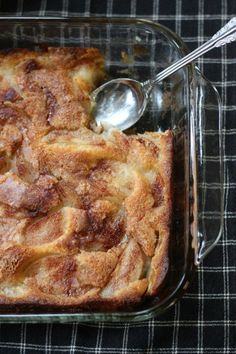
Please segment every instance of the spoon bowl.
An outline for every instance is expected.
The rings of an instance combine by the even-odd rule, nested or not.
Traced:
[[[97,125],[102,125],[106,130],[110,127],[115,127],[121,130],[124,130],[135,124],[139,119],[143,113],[146,107],[147,101],[146,93],[143,89],[143,84],[135,80],[127,78],[119,78],[107,82],[102,85],[92,93],[92,99],[96,102],[93,113],[96,118]]]

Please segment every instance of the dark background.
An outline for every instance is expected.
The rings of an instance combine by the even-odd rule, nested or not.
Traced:
[[[0,331],[0,352],[5,353],[105,353],[109,354],[116,353],[236,353],[236,187],[236,42],[220,49],[209,52],[202,58],[198,60],[198,64],[203,73],[215,84],[221,96],[223,105],[225,182],[224,186],[225,196],[224,229],[222,238],[200,267],[191,286],[183,299],[165,313],[157,318],[142,323],[130,324],[113,324],[109,323],[89,324],[43,324],[39,325],[27,324],[1,324]],[[38,15],[46,15],[111,16],[138,17],[157,21],[170,28],[181,36],[191,50],[195,48],[208,39],[231,18],[236,15],[236,0],[134,0],[130,1],[114,0],[67,1],[57,0],[39,1],[27,0],[18,1],[0,0],[0,14],[25,15],[33,11]]]

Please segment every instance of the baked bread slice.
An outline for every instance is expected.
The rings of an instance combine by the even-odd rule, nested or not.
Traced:
[[[91,113],[92,105],[89,94],[104,77],[104,60],[100,52],[93,48],[49,48],[45,51],[39,52],[20,49],[0,54],[0,304],[14,308],[24,306],[67,307],[118,308],[137,303],[146,296],[156,296],[168,270],[168,250],[171,216],[171,181],[173,153],[172,132],[127,135],[117,130],[97,133],[91,128]]]

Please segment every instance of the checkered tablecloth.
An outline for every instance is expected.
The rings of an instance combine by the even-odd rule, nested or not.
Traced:
[[[0,353],[108,353],[180,353],[184,354],[197,353],[236,353],[236,42],[223,48],[210,52],[198,60],[198,64],[203,73],[215,84],[220,94],[223,104],[223,132],[225,172],[225,181],[224,188],[225,194],[224,229],[222,238],[200,267],[191,286],[183,299],[161,316],[142,323],[130,324],[113,324],[109,323],[89,324],[0,324]],[[191,50],[205,41],[231,18],[236,15],[236,0],[113,0],[50,0],[46,1],[22,0],[0,0],[0,15],[25,15],[33,12],[37,15],[50,15],[109,16],[138,17],[158,21],[170,28],[181,36]]]

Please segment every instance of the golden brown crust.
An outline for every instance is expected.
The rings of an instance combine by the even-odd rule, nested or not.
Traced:
[[[97,134],[90,127],[91,104],[89,94],[104,76],[104,61],[98,50],[93,48],[50,48],[42,52],[19,50],[0,53],[0,260],[0,305],[5,306],[56,306],[61,308],[68,306],[95,309],[116,309],[137,303],[147,295],[156,295],[168,269],[168,249],[171,214],[172,133],[168,131],[164,133],[148,133],[128,136],[117,130]]]

